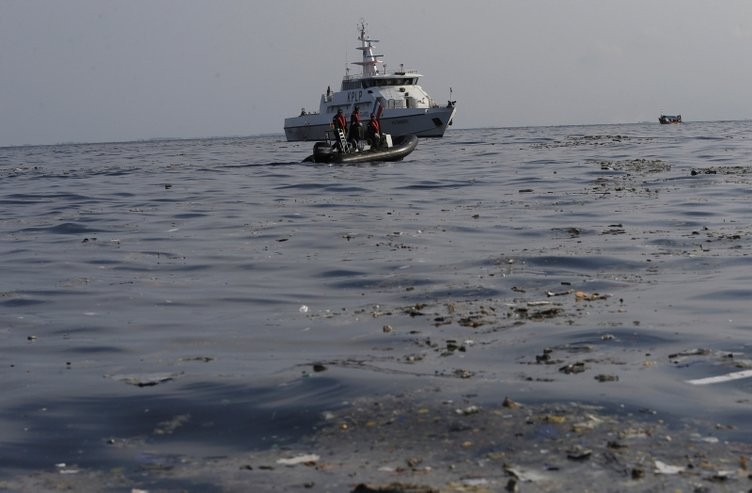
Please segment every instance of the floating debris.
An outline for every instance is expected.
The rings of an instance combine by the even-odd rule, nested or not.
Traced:
[[[455,410],[456,414],[460,415],[464,415],[466,416],[479,413],[480,412],[480,408],[478,406],[472,405],[462,409],[457,409]]]
[[[602,294],[596,293],[587,293],[583,291],[575,291],[575,299],[578,301],[589,301],[604,300],[609,298],[609,295]]]
[[[72,474],[77,474],[80,472],[78,468],[68,466],[66,463],[59,463],[55,465],[57,469],[59,474],[69,475]]]
[[[544,417],[544,421],[549,424],[554,424],[559,425],[563,424],[567,422],[567,417],[563,415],[548,415]]]
[[[692,349],[683,351],[677,353],[669,354],[668,357],[669,359],[673,359],[681,357],[692,356],[703,356],[708,355],[712,352],[708,349],[701,348]]]
[[[522,405],[506,396],[502,403],[503,407],[511,409],[515,409],[521,407],[521,406]]]
[[[194,357],[190,357],[180,358],[179,361],[184,362],[202,362],[207,363],[213,361],[214,358],[206,356],[198,356]]]
[[[603,382],[614,382],[619,381],[619,377],[615,375],[613,375],[599,374],[594,377],[596,381]]]
[[[686,469],[681,466],[676,466],[667,464],[659,460],[655,460],[655,467],[654,472],[657,474],[664,474],[669,475],[678,474],[684,471]]]
[[[450,339],[446,341],[446,350],[449,352],[453,352],[459,350],[461,347],[456,340]]]
[[[167,435],[171,434],[176,430],[189,422],[191,418],[190,414],[185,414],[177,416],[170,420],[166,421],[160,422],[154,430],[152,434],[159,435]]]
[[[588,369],[584,362],[574,362],[576,363],[569,364],[559,368],[559,372],[567,374],[575,374],[584,372]]]
[[[582,461],[588,459],[592,456],[592,450],[583,447],[579,445],[576,445],[567,451],[567,458],[571,460],[578,461]]]
[[[701,174],[709,174],[716,175],[714,174],[729,175],[743,175],[752,174],[752,166],[718,166],[716,167],[700,168],[691,170],[691,175],[694,176]]]
[[[171,373],[152,373],[154,374],[130,375],[116,375],[112,377],[114,380],[121,381],[130,385],[141,387],[155,386],[159,384],[173,380],[181,374]]]
[[[712,377],[708,377],[699,379],[687,380],[687,383],[694,385],[704,385],[727,382],[735,380],[743,379],[752,377],[752,370],[742,370],[744,371],[734,372],[722,375]]]
[[[439,490],[429,486],[415,484],[396,482],[386,484],[378,485],[362,483],[357,485],[350,493],[439,493]]]
[[[301,464],[308,465],[313,465],[318,461],[320,457],[315,454],[305,454],[294,457],[287,458],[283,458],[276,460],[277,464],[288,466],[292,466]]]

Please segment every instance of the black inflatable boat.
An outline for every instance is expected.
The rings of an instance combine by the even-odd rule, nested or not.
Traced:
[[[418,137],[414,135],[404,135],[393,139],[387,138],[378,146],[362,150],[358,150],[346,144],[342,146],[338,141],[315,142],[313,154],[307,157],[303,162],[346,164],[353,164],[374,161],[400,161],[417,147]]]

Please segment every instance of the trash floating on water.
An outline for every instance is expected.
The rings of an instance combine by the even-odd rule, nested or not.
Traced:
[[[480,412],[480,408],[474,405],[472,405],[462,409],[456,409],[455,412],[457,414],[466,416],[479,413]]]
[[[294,457],[288,458],[284,458],[277,460],[277,464],[283,465],[292,466],[300,464],[311,464],[316,462],[319,460],[319,456],[315,454],[305,454]]]
[[[559,372],[567,374],[571,374],[582,373],[588,369],[584,361],[579,361],[574,363],[565,365],[559,369]]]
[[[680,357],[693,356],[702,356],[711,354],[711,351],[709,349],[701,348],[697,348],[695,349],[691,349],[682,351],[677,353],[670,354],[667,356],[671,359],[675,359]]]
[[[744,370],[742,371],[734,372],[722,375],[691,380],[687,380],[687,383],[694,385],[705,385],[709,384],[722,383],[730,381],[752,377],[752,370]]]
[[[359,483],[350,493],[386,493],[393,492],[416,493],[439,493],[439,489],[435,489],[430,486],[417,484],[396,482],[394,482],[387,484],[375,484]]]
[[[59,473],[62,474],[78,474],[80,470],[76,468],[65,463],[59,463],[54,465],[57,467]]]
[[[515,409],[521,407],[521,404],[513,400],[508,397],[505,397],[504,401],[502,402],[502,406],[506,408],[513,409]]]
[[[575,291],[575,299],[578,301],[589,301],[604,300],[610,296],[608,295],[596,293],[588,293],[581,291]]]
[[[684,471],[685,468],[681,466],[675,466],[667,464],[659,460],[655,460],[655,474],[666,474],[668,475],[677,474]]]
[[[557,292],[551,291],[550,290],[545,293],[549,297],[559,296],[563,296],[571,294],[572,290],[556,291]]]
[[[128,384],[140,387],[154,386],[177,378],[181,374],[171,373],[155,373],[151,374],[131,375],[116,375],[111,377],[115,380],[124,382]]]
[[[578,461],[583,461],[589,459],[592,455],[592,450],[583,447],[579,445],[574,445],[571,449],[567,450],[567,458],[571,460]]]
[[[174,417],[171,419],[158,423],[157,427],[153,431],[153,435],[168,435],[173,433],[179,428],[183,426],[188,423],[191,419],[190,414],[183,414]]]
[[[601,374],[599,374],[594,377],[597,381],[602,382],[614,382],[619,381],[619,377],[615,375]]]

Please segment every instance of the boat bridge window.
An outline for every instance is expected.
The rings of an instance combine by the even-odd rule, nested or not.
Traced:
[[[374,78],[363,80],[363,87],[365,88],[383,86],[396,86],[413,85],[417,84],[417,78],[401,78],[385,77],[383,78]]]
[[[365,88],[366,86],[365,81],[361,80],[342,80],[342,91],[351,90]]]

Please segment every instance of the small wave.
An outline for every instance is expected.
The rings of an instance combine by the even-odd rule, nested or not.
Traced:
[[[542,268],[567,271],[599,271],[607,269],[611,271],[616,270],[631,270],[642,268],[642,264],[638,262],[628,261],[622,259],[609,256],[592,256],[588,257],[560,256],[525,257],[524,261],[528,265]]]
[[[127,353],[123,348],[112,346],[81,346],[79,347],[75,347],[69,348],[65,350],[66,353],[81,354],[103,354],[107,353],[111,354],[118,353]]]
[[[7,307],[22,307],[38,305],[45,303],[45,301],[36,299],[20,298],[13,298],[0,302],[0,305]]]
[[[706,301],[742,301],[746,302],[752,298],[752,289],[737,288],[735,289],[720,289],[710,292],[704,292],[700,294],[689,299],[696,299]]]
[[[35,227],[22,229],[23,232],[42,232],[42,231],[55,234],[72,234],[70,235],[87,234],[101,232],[106,232],[107,230],[86,227],[77,223],[67,222],[50,227]]]
[[[673,343],[673,340],[660,334],[648,330],[632,328],[628,330],[616,328],[608,331],[609,337],[604,338],[604,331],[584,332],[574,333],[568,336],[569,344],[573,346],[592,346],[613,345],[616,340],[620,347],[647,347],[659,345],[667,345]]]
[[[278,190],[311,190],[313,191],[318,190],[326,192],[340,193],[364,192],[368,190],[361,187],[327,183],[297,183],[299,184],[283,185],[275,188]]]
[[[299,161],[286,161],[282,162],[277,162],[255,163],[237,164],[218,166],[221,168],[231,169],[244,168],[268,167],[289,166],[310,166],[312,163],[306,163]]]
[[[173,217],[176,219],[187,219],[198,218],[202,218],[207,216],[207,214],[203,213],[184,213],[180,214],[177,214]]]
[[[488,142],[482,141],[473,141],[467,140],[469,141],[457,141],[449,143],[449,145],[455,146],[460,145],[488,145]]]
[[[330,270],[326,271],[320,273],[318,277],[327,278],[355,277],[364,275],[363,272],[341,269],[334,270]]]
[[[455,181],[447,182],[425,181],[421,181],[416,184],[406,185],[408,186],[397,187],[397,189],[404,190],[429,190],[434,189],[457,188],[471,186],[475,183],[468,181]]]

